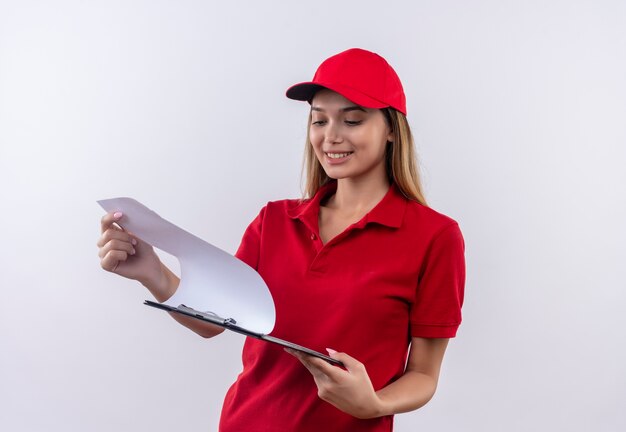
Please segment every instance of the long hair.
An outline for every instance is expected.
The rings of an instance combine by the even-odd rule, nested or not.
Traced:
[[[427,205],[422,188],[413,138],[407,119],[403,114],[392,108],[383,108],[382,111],[392,131],[394,138],[394,142],[388,142],[385,154],[386,173],[390,182],[395,183],[401,193],[408,199]],[[304,198],[314,197],[320,187],[332,180],[325,172],[316,156],[312,145],[310,141],[309,132],[311,124],[311,113],[309,113],[303,165],[303,172],[305,176],[304,189]]]

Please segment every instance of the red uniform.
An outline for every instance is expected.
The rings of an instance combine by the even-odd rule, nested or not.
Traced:
[[[276,325],[271,335],[323,352],[327,347],[349,354],[364,364],[376,391],[402,376],[411,337],[438,338],[454,337],[460,323],[465,276],[464,243],[459,227],[454,220],[418,203],[406,200],[393,184],[380,203],[359,221],[324,245],[319,238],[318,219],[320,202],[335,191],[337,183],[333,181],[321,188],[313,198],[304,201],[286,200],[268,203],[246,230],[236,256],[258,271],[268,285],[276,307]],[[248,338],[243,349],[243,370],[226,395],[220,425],[221,432],[277,432],[392,431],[393,416],[362,420],[352,417],[319,398],[313,378],[301,363],[276,345]]]

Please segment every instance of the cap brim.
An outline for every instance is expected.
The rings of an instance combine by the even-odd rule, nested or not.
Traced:
[[[388,107],[390,105],[365,95],[362,93],[348,87],[335,84],[331,84],[307,82],[303,82],[291,86],[286,92],[286,96],[291,99],[311,102],[316,92],[322,89],[328,89],[338,93],[356,104],[368,108],[374,108],[378,109]]]
[[[310,101],[316,92],[324,87],[314,83],[310,82],[303,82],[294,85],[287,89],[286,94],[287,97],[294,100],[306,101]]]

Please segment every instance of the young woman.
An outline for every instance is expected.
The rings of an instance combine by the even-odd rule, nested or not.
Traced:
[[[465,274],[463,238],[456,221],[427,207],[421,191],[412,138],[407,120],[404,91],[397,74],[380,55],[360,49],[351,49],[324,60],[311,81],[290,87],[286,96],[311,103],[305,154],[307,198],[300,200],[285,200],[268,203],[246,230],[236,256],[259,272],[271,291],[276,308],[276,324],[272,335],[321,351],[344,363],[345,369],[333,366],[323,360],[250,338],[245,341],[242,372],[226,395],[220,425],[221,431],[392,431],[393,414],[414,410],[426,404],[434,395],[448,338],[454,337],[461,320]],[[118,212],[104,215],[99,243],[102,268],[142,282],[160,302],[166,300],[177,290],[178,278],[161,263],[151,247],[113,224],[123,216]],[[173,317],[205,338],[219,334],[222,329],[196,320]]]

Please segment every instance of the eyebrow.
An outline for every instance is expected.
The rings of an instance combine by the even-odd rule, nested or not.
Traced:
[[[353,111],[358,110],[358,111],[367,112],[364,108],[360,107],[361,106],[353,105],[355,106],[351,106],[345,107],[340,109],[340,111],[345,112]],[[326,111],[322,108],[314,106],[312,106],[311,109],[313,111],[324,112]]]

